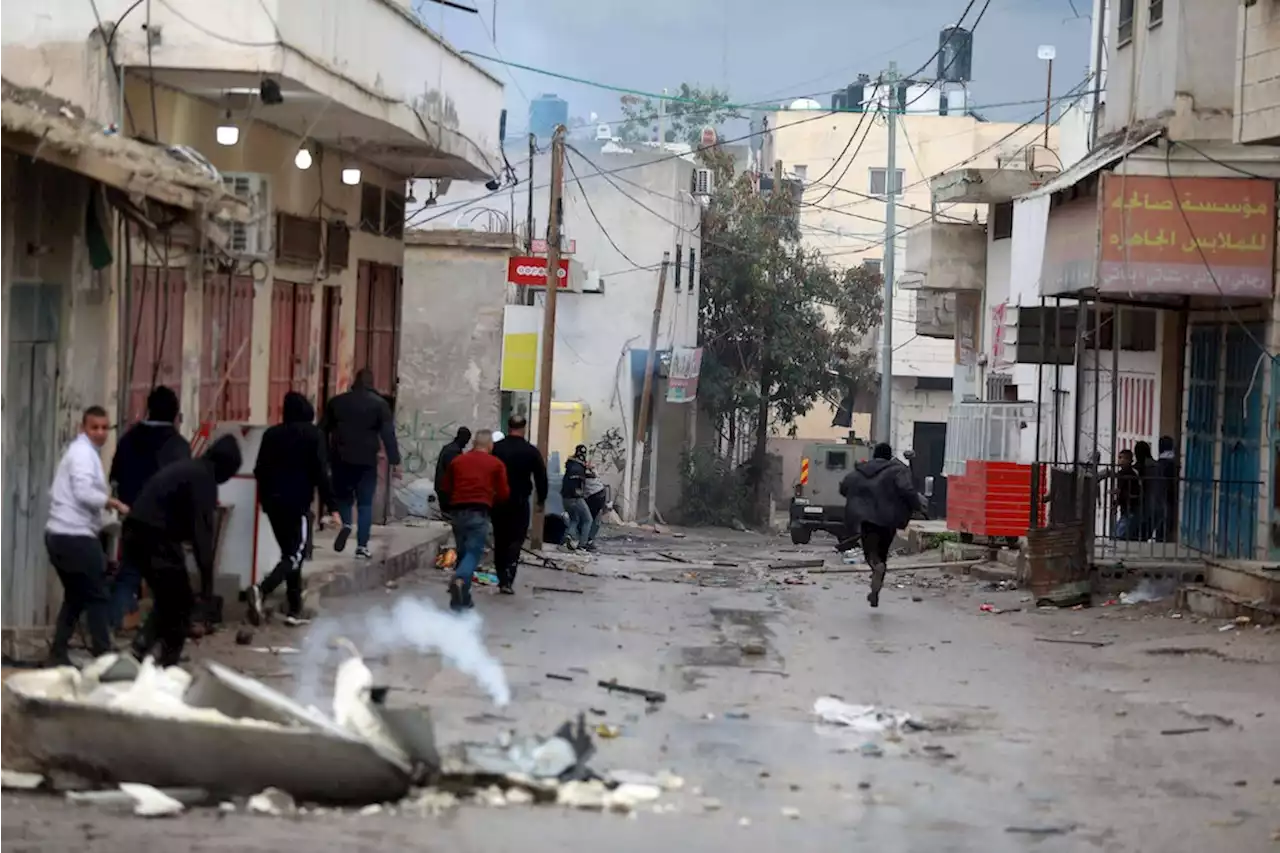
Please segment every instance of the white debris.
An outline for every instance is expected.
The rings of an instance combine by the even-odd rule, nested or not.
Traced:
[[[270,787],[249,798],[246,806],[251,813],[275,816],[281,816],[295,811],[296,806],[293,797],[286,792]]]
[[[606,800],[607,807],[617,811],[630,811],[641,805],[656,801],[661,797],[662,789],[656,786],[629,784],[623,784],[608,793]]]
[[[864,734],[878,734],[893,730],[901,730],[912,718],[906,713],[871,705],[852,705],[830,696],[817,699],[814,704],[814,712],[823,722],[847,727]]]
[[[372,699],[373,675],[350,640],[342,639],[337,643],[350,651],[351,656],[338,667],[335,677],[333,701],[333,717],[340,727],[370,743],[383,756],[402,765],[409,765],[409,758],[399,746],[374,709]]]
[[[782,816],[792,820],[798,820],[800,817],[800,810],[795,807],[788,806],[782,808],[781,811]]]
[[[517,787],[506,790],[506,803],[513,805],[528,805],[533,803],[534,798],[532,793],[526,789]]]
[[[429,788],[422,791],[417,798],[409,804],[427,816],[435,816],[457,807],[459,803],[457,796],[450,792]],[[508,799],[514,803],[509,794]]]
[[[749,827],[751,824],[751,820],[747,817],[740,817],[737,824],[741,827]]]
[[[372,803],[361,808],[358,813],[361,816],[375,816],[382,813],[384,811],[384,807],[378,803]]]
[[[228,801],[219,802],[218,810],[223,813],[232,813],[236,812],[237,808],[234,802]]]
[[[685,780],[681,777],[676,775],[670,771],[663,770],[657,776],[657,783],[663,790],[671,792],[681,790],[685,784]]]
[[[701,803],[703,810],[708,812],[719,811],[722,807],[722,803],[718,799],[712,798],[706,798]]]
[[[18,790],[33,790],[41,786],[45,782],[44,775],[4,769],[0,773],[0,788]]]
[[[605,805],[605,801],[608,791],[603,782],[593,780],[588,782],[576,781],[570,781],[561,785],[557,791],[557,804],[573,808],[592,810],[602,810]]]
[[[474,795],[477,802],[482,805],[499,808],[506,806],[509,801],[507,796],[502,789],[495,785],[487,787],[489,788],[477,790]]]
[[[185,809],[181,802],[150,785],[138,783],[119,783],[120,790],[135,800],[134,814],[143,817],[166,817],[179,814]]]

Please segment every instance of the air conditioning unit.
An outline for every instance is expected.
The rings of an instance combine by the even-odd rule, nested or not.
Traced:
[[[588,270],[582,285],[582,293],[592,293],[603,294],[605,289],[605,282],[598,270]]]
[[[1027,148],[1002,150],[996,157],[997,168],[1015,170],[1027,170]]]
[[[694,195],[709,196],[714,192],[714,174],[712,170],[708,168],[697,168],[694,173]]]
[[[264,174],[228,172],[222,174],[222,181],[227,191],[246,201],[251,209],[249,222],[231,224],[229,230],[230,239],[229,250],[235,255],[247,257],[266,257],[271,253],[273,219],[271,212],[268,177]]]

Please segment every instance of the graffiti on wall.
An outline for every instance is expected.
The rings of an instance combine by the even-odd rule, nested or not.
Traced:
[[[407,478],[416,478],[433,475],[435,462],[443,446],[453,439],[460,425],[456,420],[446,419],[424,411],[403,412],[397,416],[396,435],[402,459],[403,470]]]
[[[597,468],[604,468],[613,467],[619,472],[624,471],[625,467],[626,454],[625,441],[619,429],[614,427],[604,432],[598,440],[588,446],[588,456]]]

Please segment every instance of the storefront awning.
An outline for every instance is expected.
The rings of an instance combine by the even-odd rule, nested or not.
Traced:
[[[19,87],[4,79],[2,89],[3,148],[80,174],[136,198],[142,197],[202,215],[208,223],[246,221],[252,216],[248,204],[225,190],[216,170],[200,165],[194,152],[182,159],[168,148],[119,135],[88,119],[78,107],[37,90]]]
[[[1021,198],[1034,198],[1052,194],[1069,188],[1078,182],[1109,166],[1149,143],[1164,133],[1163,127],[1149,124],[1115,134],[1102,140],[1087,156],[1033,191],[1025,194]]]

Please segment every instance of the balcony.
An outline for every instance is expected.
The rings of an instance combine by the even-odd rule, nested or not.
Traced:
[[[926,290],[920,290],[916,295],[916,309],[915,332],[918,336],[946,339],[954,339],[956,335],[957,294],[953,292]]]
[[[1237,116],[1234,141],[1239,143],[1275,145],[1280,143],[1280,38],[1280,10],[1274,3],[1257,3],[1239,8],[1240,35],[1237,40],[1236,65]]]
[[[904,270],[898,277],[897,285],[904,289],[923,289],[935,291],[980,291],[985,287],[986,271],[987,237],[985,228],[982,224],[933,221],[912,229],[907,235]]]
[[[129,73],[229,108],[252,104],[252,118],[351,154],[402,176],[484,180],[499,172],[498,131],[504,91],[499,80],[463,57],[413,16],[407,3],[387,0],[160,0],[141,5],[124,0],[96,0],[107,32],[118,21],[113,47],[116,62]],[[93,3],[52,0],[20,10],[5,8],[6,53],[16,37],[26,47],[83,42],[97,27]],[[283,102],[266,105],[257,96],[264,77],[278,83]]]

